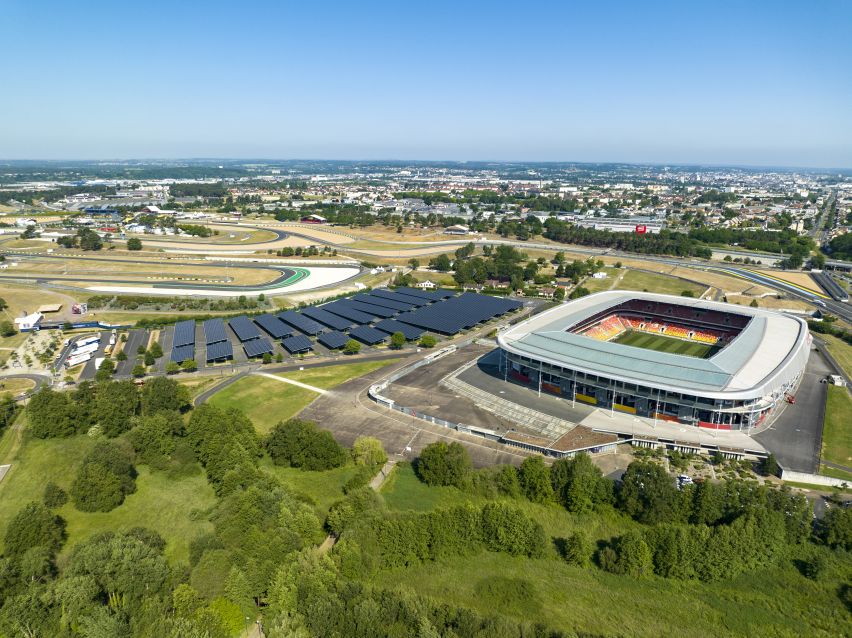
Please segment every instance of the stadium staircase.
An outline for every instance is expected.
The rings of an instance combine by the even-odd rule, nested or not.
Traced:
[[[576,424],[564,420],[517,404],[480,389],[459,379],[459,375],[478,362],[474,360],[443,378],[439,383],[458,394],[470,400],[479,407],[497,416],[522,426],[526,429],[533,431],[543,437],[556,439],[575,428]]]

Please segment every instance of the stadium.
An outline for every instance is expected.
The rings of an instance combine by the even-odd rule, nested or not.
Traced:
[[[811,341],[806,323],[798,318],[756,308],[650,293],[611,291],[592,295],[552,308],[499,334],[501,375],[569,400],[629,414],[705,428],[748,431],[762,424],[795,390],[807,363]]]

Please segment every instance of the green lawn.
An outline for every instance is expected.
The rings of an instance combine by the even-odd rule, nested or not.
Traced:
[[[623,333],[613,340],[616,343],[652,350],[701,358],[708,358],[718,350],[715,346],[687,341],[679,339],[637,331],[630,330]]]
[[[313,500],[318,512],[323,518],[327,515],[329,507],[344,496],[342,486],[356,473],[358,468],[353,464],[330,470],[317,472],[305,471],[296,468],[277,466],[273,464],[269,458],[264,457],[261,463],[261,468],[280,479],[282,483],[290,487],[293,491],[309,497]]]
[[[77,510],[69,502],[58,511],[67,522],[68,540],[61,555],[65,557],[72,546],[95,533],[110,530],[116,531],[143,525],[158,532],[167,540],[166,554],[171,561],[184,562],[188,561],[188,544],[192,538],[210,529],[209,523],[192,520],[191,510],[209,508],[216,500],[199,466],[196,473],[189,477],[173,478],[162,472],[153,472],[141,465],[138,469],[137,492],[128,496],[122,505],[108,513],[84,513]],[[22,506],[31,501],[40,501],[47,481],[53,481],[67,491],[71,487],[81,460],[97,441],[85,435],[63,439],[26,439],[12,464],[12,469],[0,484],[0,539],[4,534],[9,521]]]
[[[788,635],[829,636],[850,634],[850,618],[836,594],[843,567],[843,557],[832,558],[831,577],[815,582],[800,575],[792,560],[782,560],[776,567],[730,581],[718,583],[685,582],[660,578],[638,579],[610,574],[596,567],[578,568],[565,563],[553,548],[544,559],[533,560],[488,552],[391,570],[379,570],[368,578],[380,587],[405,587],[448,604],[473,608],[485,614],[501,613],[525,621],[539,620],[554,629],[600,635],[649,637],[668,636],[703,638],[729,636]],[[452,488],[433,488],[420,483],[410,466],[403,463],[380,491],[389,510],[427,510],[467,502],[485,502],[480,498]],[[638,524],[615,512],[576,516],[555,505],[543,506],[519,500],[511,502],[539,520],[550,537],[565,537],[576,529],[585,529],[593,539],[608,539]],[[525,596],[515,596],[517,590],[525,592]]]
[[[362,376],[382,367],[398,362],[398,358],[378,361],[368,361],[324,367],[306,369],[302,371],[294,371],[282,373],[276,375],[289,379],[294,380],[323,389],[329,389],[346,381]]]
[[[258,432],[264,434],[271,430],[277,423],[293,417],[313,401],[319,395],[315,392],[268,378],[256,376],[247,376],[226,387],[212,396],[208,401],[212,405],[224,408],[234,407],[242,411],[250,418]]]
[[[696,297],[705,291],[704,287],[673,277],[661,274],[632,270],[628,271],[615,289],[624,290],[646,291],[664,294],[679,295],[686,290],[691,291]]]
[[[852,377],[852,346],[840,339],[831,335],[823,334],[819,334],[818,337],[825,342],[827,350],[845,372],[847,376]]]
[[[821,460],[852,467],[852,417],[852,400],[846,387],[829,386],[823,430],[822,449]]]

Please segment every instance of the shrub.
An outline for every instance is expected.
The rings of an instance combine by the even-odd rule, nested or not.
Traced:
[[[111,443],[98,443],[83,461],[71,489],[71,496],[77,509],[87,512],[110,511],[122,503],[126,495],[135,491],[135,479],[136,473],[131,461],[132,453],[122,445]]]
[[[306,470],[327,470],[345,465],[348,454],[334,439],[330,432],[318,429],[314,423],[297,419],[291,419],[277,425],[268,436],[265,443],[266,449],[275,464],[300,468]]]
[[[417,460],[415,467],[416,472],[422,481],[430,485],[450,485],[458,487],[462,486],[467,478],[471,468],[471,460],[465,448],[458,442],[446,443],[442,441],[427,445],[423,450]]]
[[[43,498],[43,502],[45,506],[51,509],[55,509],[63,506],[68,500],[68,495],[63,489],[51,480],[45,487]]]

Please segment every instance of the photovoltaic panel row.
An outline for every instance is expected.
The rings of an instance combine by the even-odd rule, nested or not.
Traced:
[[[349,336],[337,331],[331,331],[321,335],[316,339],[319,343],[330,349],[343,348],[349,339]]]
[[[235,317],[229,320],[229,325],[240,341],[244,342],[262,337],[257,327],[251,319],[244,315],[242,316]]]
[[[410,325],[391,319],[385,319],[375,324],[374,327],[391,335],[396,332],[400,332],[405,336],[407,340],[411,340],[419,338],[425,331],[424,329],[416,326]]]
[[[293,335],[293,330],[284,323],[276,316],[269,314],[264,314],[254,318],[254,322],[258,325],[274,339],[281,339]]]
[[[352,300],[341,301],[354,309],[370,314],[378,318],[386,318],[394,316],[397,312],[397,310],[368,303]]]
[[[231,341],[224,340],[226,341],[219,341],[207,344],[206,353],[206,359],[208,362],[213,361],[219,361],[233,358],[233,351]]]
[[[174,327],[173,347],[175,348],[188,345],[195,343],[195,329],[196,325],[194,320],[185,320],[176,323]]]
[[[343,318],[330,312],[314,307],[309,307],[302,310],[302,314],[307,316],[319,322],[336,330],[345,330],[351,327],[354,322]]]
[[[313,336],[324,332],[326,328],[308,317],[294,311],[285,311],[278,314],[278,318],[305,334]]]
[[[375,316],[362,312],[342,303],[336,302],[332,302],[321,307],[321,309],[339,316],[358,324],[370,324],[375,318]]]
[[[416,306],[418,307],[428,305],[430,302],[425,299],[400,294],[383,289],[376,289],[370,292],[371,296],[379,297],[393,301],[396,301],[402,303],[406,303],[410,306]]]
[[[194,344],[185,344],[180,346],[173,348],[171,352],[170,359],[172,361],[178,363],[188,360],[194,359],[194,354],[195,348]]]
[[[390,299],[380,296],[359,294],[352,298],[355,300],[361,301],[375,305],[392,309],[398,311],[407,311],[417,306],[412,303],[399,300]]]
[[[203,326],[205,336],[205,340],[208,345],[214,343],[228,340],[223,319],[211,319],[204,321]]]
[[[310,339],[303,335],[296,335],[285,339],[282,342],[283,347],[288,350],[291,354],[308,351],[314,349]]]
[[[264,337],[260,337],[260,338],[247,341],[243,343],[243,347],[248,358],[260,356],[266,353],[270,353],[274,352],[274,349],[268,338]]]
[[[374,328],[367,326],[360,326],[349,331],[350,336],[368,345],[373,345],[382,342],[387,339],[387,334]]]
[[[399,287],[394,290],[399,293],[422,298],[432,301],[439,301],[456,296],[453,291],[439,289],[433,290],[426,290],[417,288],[405,287]]]
[[[460,296],[451,298],[445,301],[404,314],[397,317],[399,321],[444,334],[455,334],[464,329],[468,329],[480,323],[501,315],[518,308],[523,305],[517,301],[492,297],[475,293],[465,293]]]

